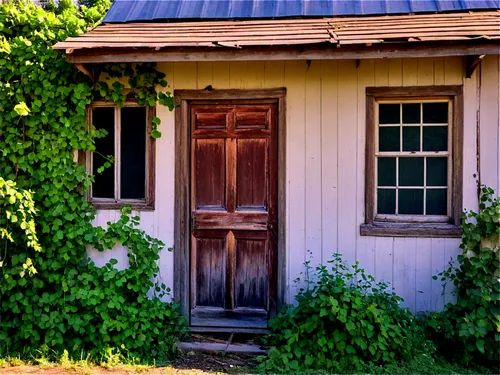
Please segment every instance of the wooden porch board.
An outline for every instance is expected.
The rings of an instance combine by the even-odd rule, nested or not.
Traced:
[[[240,328],[263,329],[267,328],[268,318],[267,312],[265,310],[255,309],[239,309],[229,310],[209,308],[196,308],[191,311],[191,327],[222,327],[226,328],[235,327]]]
[[[242,345],[218,343],[210,343],[188,342],[180,342],[177,344],[180,350],[185,351],[206,352],[210,353],[219,352],[234,353],[256,355],[267,355],[267,351],[255,345]]]

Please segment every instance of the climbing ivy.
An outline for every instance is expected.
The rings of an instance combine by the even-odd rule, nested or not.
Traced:
[[[428,321],[429,326],[443,354],[454,357],[462,362],[494,363],[497,367],[500,359],[500,197],[495,197],[493,189],[483,186],[481,192],[479,213],[472,211],[465,211],[462,218],[463,234],[461,248],[463,252],[457,257],[457,264],[452,264],[446,270],[439,274],[443,282],[452,282],[456,290],[456,303],[449,303],[443,312],[431,314]]]
[[[156,89],[166,86],[165,75],[155,69],[154,64],[120,65],[101,65],[94,70],[95,84],[66,61],[64,54],[51,48],[54,43],[82,33],[100,19],[110,2],[99,0],[94,8],[76,7],[69,1],[54,12],[44,10],[30,2],[0,5],[0,174],[7,187],[33,192],[23,197],[28,201],[32,197],[34,206],[28,203],[26,220],[33,236],[36,229],[37,241],[32,236],[33,247],[25,244],[26,228],[11,226],[7,235],[0,239],[0,249],[6,247],[8,251],[0,270],[0,353],[27,355],[41,347],[53,349],[56,354],[66,350],[80,356],[83,351],[99,352],[111,347],[136,356],[155,358],[175,352],[174,343],[184,331],[185,324],[176,304],[163,302],[169,292],[167,286],[154,282],[159,270],[157,264],[163,243],[138,229],[139,219],[128,207],[123,208],[117,223],[108,223],[107,230],[92,225],[96,210],[84,198],[93,177],[88,175],[84,167],[74,162],[75,150],[94,151],[94,138],[106,135],[94,128],[88,130],[86,124],[86,108],[94,100],[109,100],[121,105],[127,96],[135,97],[140,104],[173,106],[172,96]],[[87,247],[91,246],[101,251],[112,248],[118,242],[128,249],[130,268],[123,270],[115,269],[116,260],[112,260],[102,268],[97,268],[87,255]],[[29,258],[36,273],[24,278],[20,271]],[[155,118],[152,137],[159,137],[159,119]],[[0,226],[5,224],[8,216],[0,215]]]

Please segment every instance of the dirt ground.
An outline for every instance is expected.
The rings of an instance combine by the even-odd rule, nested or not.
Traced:
[[[64,367],[56,364],[48,364],[43,366],[29,365],[25,365],[5,367],[0,367],[0,375],[15,375],[22,374],[45,375],[123,375],[133,374],[152,375],[182,375],[245,374],[251,371],[257,364],[256,357],[244,354],[222,353],[207,353],[190,351],[184,353],[167,366],[163,367],[150,368],[124,365],[109,369],[97,366],[93,367],[76,365],[72,367],[68,366]],[[237,334],[229,336],[229,334],[213,334],[209,335],[201,334],[192,334],[189,341],[208,343],[227,343],[228,339],[235,344],[262,344],[255,335]]]
[[[255,358],[238,354],[238,355],[228,353],[224,354],[211,354],[188,352],[176,360],[170,365],[166,367],[159,367],[151,369],[142,369],[128,368],[127,366],[110,369],[106,369],[101,367],[87,367],[66,369],[57,365],[49,366],[17,366],[0,368],[0,375],[17,375],[21,374],[44,375],[125,375],[133,374],[150,375],[187,375],[244,374],[256,366]]]

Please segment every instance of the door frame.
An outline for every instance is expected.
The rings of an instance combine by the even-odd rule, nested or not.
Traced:
[[[174,90],[175,110],[175,170],[174,243],[174,299],[180,304],[181,312],[189,321],[190,307],[190,262],[191,230],[190,215],[191,211],[190,198],[191,137],[190,133],[189,108],[192,101],[209,101],[214,103],[233,101],[244,105],[246,100],[251,104],[263,100],[267,101],[274,100],[278,105],[278,172],[277,221],[278,238],[277,257],[277,313],[284,303],[286,282],[286,245],[285,238],[286,225],[285,220],[286,214],[286,88],[277,88],[275,89],[238,90]],[[238,329],[227,329],[233,331]]]

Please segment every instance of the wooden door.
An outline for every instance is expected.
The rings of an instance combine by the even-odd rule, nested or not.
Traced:
[[[277,104],[231,104],[194,104],[190,105],[191,141],[191,303],[190,326],[250,328],[266,328],[269,315],[276,310],[277,206]]]

